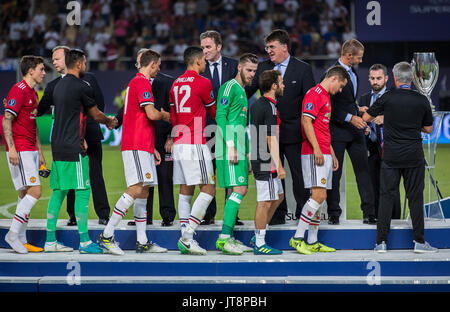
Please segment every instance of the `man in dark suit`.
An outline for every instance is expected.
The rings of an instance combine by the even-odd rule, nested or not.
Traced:
[[[98,123],[88,115],[86,128],[85,139],[88,146],[87,153],[89,160],[90,177],[94,208],[99,218],[99,224],[107,224],[109,217],[110,209],[103,177],[102,168],[102,147],[101,143],[103,136]],[[38,117],[48,112],[53,104],[53,91],[56,85],[66,73],[65,59],[65,55],[70,49],[65,46],[56,46],[52,52],[52,60],[56,71],[62,75],[48,83],[38,107]],[[86,83],[92,88],[95,102],[100,111],[104,112],[104,99],[103,94],[94,75],[87,72],[82,79]],[[74,210],[75,194],[73,190],[70,190],[67,195],[67,211],[70,217],[68,225],[76,225],[76,222]]]
[[[205,70],[202,75],[211,81],[213,88],[214,98],[217,99],[218,91],[221,85],[230,80],[236,77],[238,70],[238,61],[221,55],[222,43],[221,35],[217,31],[209,30],[200,35],[200,43],[204,53],[207,62]],[[215,196],[209,205],[202,224],[213,224],[216,211],[217,210]],[[215,125],[215,121],[207,114],[206,126]],[[210,134],[206,133],[206,137],[207,141],[214,140],[214,134]],[[239,220],[236,225],[242,224]],[[215,171],[215,162],[213,162],[214,169]],[[211,153],[214,154],[214,147]]]
[[[366,140],[368,155],[369,170],[371,178],[374,194],[375,216],[378,216],[379,201],[380,195],[380,169],[382,158],[382,145],[383,143],[382,136],[384,116],[379,114],[373,121],[368,123],[370,131],[366,136]],[[361,96],[358,103],[360,112],[364,112],[380,97],[387,91],[386,85],[388,80],[388,75],[386,66],[379,64],[373,64],[369,70],[369,81],[372,90]],[[400,195],[398,192],[394,207],[392,217],[394,219],[400,219],[401,211]]]
[[[345,152],[347,150],[354,169],[359,193],[361,200],[361,208],[363,212],[363,222],[369,224],[376,224],[374,200],[374,194],[370,177],[364,131],[369,131],[366,124],[359,115],[359,109],[357,104],[358,82],[358,76],[353,66],[357,65],[362,62],[362,58],[364,53],[364,47],[357,39],[350,39],[343,44],[340,58],[335,65],[342,65],[348,72],[351,79],[343,89],[342,92],[330,97],[332,108],[330,123],[331,143],[339,163],[343,163]],[[332,189],[328,191],[327,200],[329,220],[329,224],[339,224],[339,218],[342,211],[339,205],[340,199],[340,180],[342,175],[342,171],[344,166],[340,166],[338,170],[333,172],[332,185]]]
[[[297,59],[289,54],[290,46],[290,39],[288,33],[284,30],[273,30],[265,39],[267,53],[268,52],[270,59],[259,63],[258,68],[251,87],[247,87],[247,96],[250,98],[259,88],[259,76],[263,71],[275,69],[280,71],[282,75],[285,87],[283,96],[277,99],[277,107],[280,120],[280,156],[284,164],[284,158],[288,160],[293,182],[293,192],[296,202],[296,216],[299,217],[302,209],[309,196],[309,191],[304,188],[300,153],[302,141],[301,118],[302,104],[303,98],[307,91],[315,85],[311,66],[305,62]],[[284,200],[280,205],[274,215],[270,224],[284,224],[287,211],[286,201]]]
[[[162,218],[161,226],[171,226],[176,215],[176,211],[174,202],[173,187],[173,161],[170,152],[171,148],[170,144],[172,140],[167,140],[171,133],[172,129],[171,124],[161,120],[155,121],[155,146],[161,157],[161,163],[156,167],[158,180],[159,208],[160,214]],[[170,111],[169,98],[169,93],[175,79],[171,76],[158,72],[155,78],[151,80],[153,95],[155,102],[155,108],[158,110],[164,109],[166,112]],[[147,224],[152,224],[153,216],[153,206],[154,188],[150,187],[146,205],[147,215]],[[123,106],[116,115],[118,122],[118,128],[122,124],[123,118]],[[140,49],[137,55],[137,70],[140,66],[140,55],[148,49]],[[135,221],[130,221],[128,225],[135,225]]]

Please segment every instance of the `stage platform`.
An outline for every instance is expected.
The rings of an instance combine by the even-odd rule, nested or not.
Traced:
[[[309,256],[301,255],[293,250],[285,250],[283,254],[278,256],[258,256],[251,254],[236,256],[223,255],[217,251],[209,251],[207,256],[197,256],[183,255],[176,251],[170,251],[164,254],[138,254],[128,250],[124,256],[102,255],[82,255],[77,252],[54,254],[36,254],[18,255],[8,249],[0,249],[0,291],[28,291],[35,292],[58,291],[70,292],[81,291],[152,291],[156,292],[179,291],[183,292],[190,291],[214,292],[229,291],[362,291],[450,291],[450,249],[442,249],[436,254],[415,254],[409,250],[401,251],[395,250],[381,255],[371,251],[338,251],[334,253],[317,253]]]
[[[319,240],[337,249],[352,250],[367,250],[375,248],[376,234],[376,225],[364,225],[361,220],[341,220],[341,225],[328,225],[326,221],[321,222],[319,233]],[[170,250],[177,250],[177,242],[180,236],[179,225],[177,220],[172,227],[162,227],[159,220],[155,220],[153,225],[147,225],[147,234],[149,239]],[[390,233],[388,239],[388,249],[408,249],[413,248],[412,226],[409,220],[392,220]],[[439,248],[450,248],[450,219],[445,220],[425,221],[425,238],[432,245]],[[276,249],[290,249],[288,242],[296,231],[297,221],[289,221],[283,225],[270,226],[266,238],[267,243]],[[222,227],[222,221],[216,221],[216,225],[198,226],[195,238],[204,249],[215,250],[215,243]],[[124,250],[131,250],[135,248],[136,237],[135,226],[127,226],[128,220],[122,220],[115,233],[116,240]],[[57,239],[66,245],[78,250],[79,238],[76,226],[66,226],[67,220],[58,220],[57,227]],[[28,226],[27,237],[30,243],[40,246],[44,246],[46,235],[46,220],[31,219]],[[244,221],[244,226],[236,226],[235,237],[247,245],[254,234],[254,221]],[[0,248],[9,248],[4,239],[10,225],[11,220],[1,219],[0,224]],[[101,232],[104,226],[98,224],[96,220],[89,220],[89,230],[91,239],[95,240]]]
[[[376,225],[363,225],[360,220],[344,221],[339,225],[320,224],[319,239],[325,243],[338,249],[336,253],[316,253],[308,256],[299,254],[288,245],[288,241],[295,231],[296,221],[284,225],[270,226],[267,236],[268,243],[283,250],[283,254],[278,256],[259,256],[249,253],[239,256],[225,255],[215,250],[215,242],[221,228],[221,223],[199,227],[195,238],[209,251],[206,256],[183,255],[177,250],[176,243],[180,235],[178,222],[171,227],[161,227],[158,220],[146,228],[150,239],[170,250],[164,254],[138,254],[133,250],[136,238],[135,227],[126,225],[128,221],[122,221],[116,232],[116,239],[127,253],[123,256],[79,254],[77,250],[71,253],[51,254],[43,253],[20,255],[10,250],[4,240],[11,220],[0,220],[0,291],[40,292],[113,291],[126,292],[141,291],[164,292],[248,292],[347,291],[450,291],[450,221],[426,221],[425,238],[434,246],[441,248],[437,254],[413,254],[412,231],[408,220],[393,220],[388,245],[390,250],[385,254],[378,254],[373,251],[376,234]],[[58,220],[57,240],[78,249],[78,228],[65,226],[67,220]],[[45,220],[29,220],[28,241],[42,247],[45,241]],[[245,221],[243,226],[236,226],[236,237],[247,244],[253,234],[253,222]],[[91,220],[89,226],[91,238],[95,239],[104,227]]]

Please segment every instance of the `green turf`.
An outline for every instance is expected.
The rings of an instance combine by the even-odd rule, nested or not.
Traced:
[[[114,207],[115,202],[126,189],[122,160],[119,147],[103,146],[103,171],[105,182],[107,189],[110,206]],[[1,211],[8,205],[7,209],[10,214],[14,213],[15,207],[14,203],[17,199],[17,193],[14,189],[10,176],[6,158],[5,148],[3,145],[0,149],[0,170],[1,174],[0,181],[0,218],[6,217]],[[356,186],[355,179],[351,163],[346,155],[347,207],[347,213],[348,219],[361,219],[362,215],[359,207],[360,201]],[[447,168],[450,158],[450,145],[440,145],[438,148],[438,155],[436,161],[438,170],[436,170],[435,177],[439,183],[440,189],[444,197],[450,196],[450,172]],[[240,207],[239,217],[244,220],[253,220],[256,201],[256,191],[253,176],[249,177],[249,190]],[[49,186],[49,179],[45,179],[41,178],[42,192],[42,197],[31,211],[31,218],[38,219],[45,219],[47,206],[51,193]],[[223,218],[224,195],[224,190],[217,187],[217,210],[216,219],[219,220]],[[49,169],[51,162],[51,151],[49,145],[43,145],[44,153]],[[161,219],[158,207],[158,197],[156,191],[154,206],[154,219]],[[89,218],[96,219],[97,217],[93,208],[91,195],[89,214]],[[59,218],[68,219],[64,202]],[[174,189],[175,197],[175,204],[177,202],[179,187],[175,185]],[[131,211],[126,216],[127,220],[134,218]],[[429,186],[426,183],[425,199],[428,199],[427,191]],[[403,203],[403,188],[401,188],[402,192],[402,205]]]

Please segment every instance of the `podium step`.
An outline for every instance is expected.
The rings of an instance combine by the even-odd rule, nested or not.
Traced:
[[[319,231],[319,240],[328,245],[340,250],[371,250],[375,247],[376,235],[376,225],[365,225],[359,220],[342,220],[340,225],[329,225],[325,222],[321,223]],[[177,242],[180,236],[179,225],[177,220],[172,227],[160,227],[160,221],[155,220],[153,225],[147,225],[147,234],[149,239],[170,250],[177,250]],[[390,233],[388,239],[388,249],[413,249],[413,237],[410,221],[404,220],[392,220]],[[428,219],[425,223],[425,238],[432,246],[440,248],[450,248],[450,219],[433,221]],[[282,250],[290,249],[288,242],[295,232],[298,221],[289,221],[283,225],[270,226],[266,238],[269,245]],[[215,250],[215,243],[222,227],[222,221],[216,221],[215,225],[199,226],[195,238],[204,249]],[[123,250],[131,250],[135,249],[136,236],[135,227],[127,225],[128,220],[123,220],[116,230],[115,237]],[[77,227],[66,226],[67,220],[58,220],[57,239],[66,245],[78,250],[79,238]],[[44,246],[46,235],[46,220],[34,220],[29,221],[27,236],[29,242],[38,246]],[[253,221],[244,221],[244,226],[236,226],[235,237],[247,245],[254,234]],[[0,222],[0,248],[10,248],[4,239],[11,221],[3,219]],[[105,226],[98,224],[96,220],[89,220],[89,231],[91,239],[95,241]]]
[[[196,256],[182,255],[176,251],[170,251],[165,254],[137,254],[132,251],[127,251],[124,256],[102,255],[84,255],[77,252],[53,254],[44,253],[21,255],[15,253],[8,249],[0,249],[0,291],[29,291],[36,292],[57,291],[61,292],[86,291],[135,291],[178,292],[199,291],[203,292],[248,291],[288,292],[293,291],[450,291],[450,249],[442,249],[436,254],[415,254],[411,251],[390,251],[385,254],[378,254],[371,251],[355,251],[343,250],[332,253],[317,253],[307,256],[299,254],[292,250],[285,250],[283,254],[278,256],[258,256],[251,254],[239,256],[228,256],[212,250],[205,256]]]

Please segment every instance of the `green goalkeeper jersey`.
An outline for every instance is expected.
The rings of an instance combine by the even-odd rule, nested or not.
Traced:
[[[216,116],[216,121],[218,128],[218,134],[216,138],[216,158],[222,159],[226,158],[226,142],[231,141],[232,140],[240,159],[244,159],[248,152],[248,139],[246,131],[246,128],[248,124],[248,103],[246,94],[244,89],[236,79],[232,79],[221,86],[218,92]]]

